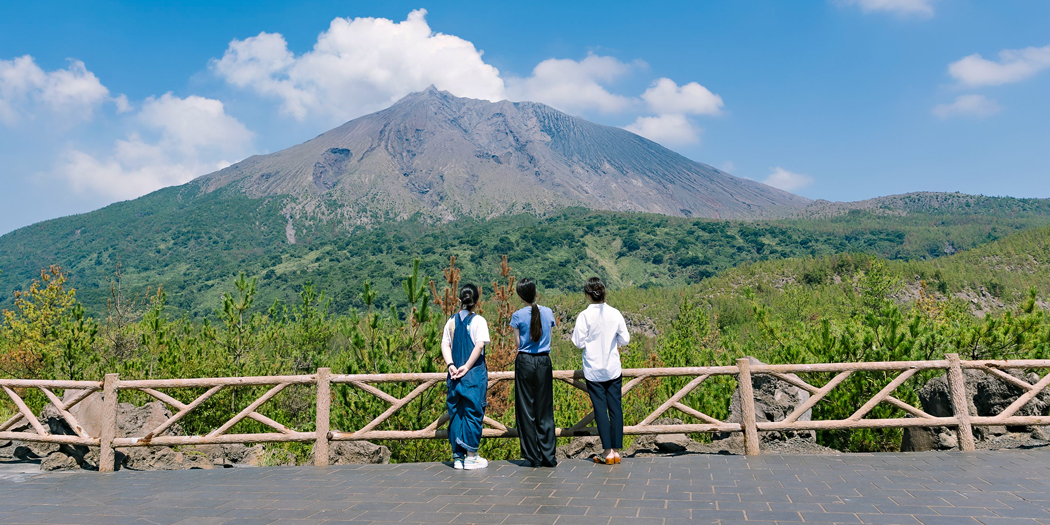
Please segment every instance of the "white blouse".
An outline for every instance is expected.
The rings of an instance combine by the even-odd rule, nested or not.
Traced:
[[[620,360],[619,347],[629,344],[630,338],[623,316],[617,309],[604,303],[592,304],[578,315],[571,341],[579,348],[583,349],[583,369],[586,380],[597,382],[603,382],[619,378],[622,372]]]

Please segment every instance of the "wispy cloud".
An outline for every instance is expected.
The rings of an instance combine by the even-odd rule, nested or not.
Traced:
[[[668,78],[659,78],[640,96],[655,113],[664,115],[669,114],[719,115],[724,105],[722,98],[697,82],[691,82],[679,87],[674,81]]]
[[[629,73],[639,63],[627,64],[613,57],[590,54],[581,61],[569,59],[548,59],[541,62],[535,67],[528,78],[507,78],[507,96],[513,100],[539,101],[571,113],[593,110],[605,113],[623,112],[636,103],[636,99],[610,92],[607,88],[607,84]]]
[[[899,15],[915,15],[928,17],[934,15],[934,10],[933,5],[936,0],[837,0],[837,3],[844,5],[857,6],[865,13],[882,12],[887,12]]]
[[[638,117],[635,122],[625,127],[625,129],[666,146],[681,146],[699,143],[702,129],[694,125],[686,116],[679,114]]]
[[[791,172],[778,166],[772,169],[772,173],[762,182],[767,185],[787,191],[792,192],[808,187],[814,183],[814,178],[810,176]]]
[[[963,58],[949,65],[949,74],[964,85],[973,87],[980,86],[992,86],[1018,82],[1029,78],[1050,67],[1050,45],[1039,48],[1032,47],[1016,50],[1004,50],[999,53],[999,59],[995,61],[986,59],[979,54],[973,54]]]
[[[721,97],[700,84],[693,82],[680,86],[670,78],[659,78],[653,82],[641,97],[655,116],[640,116],[631,124],[625,127],[627,130],[668,146],[680,146],[700,143],[700,136],[703,130],[692,121],[691,116],[716,115],[721,114],[724,103]]]
[[[997,101],[988,98],[982,95],[977,94],[959,95],[952,103],[946,104],[940,104],[936,106],[931,110],[934,115],[942,119],[946,119],[961,116],[976,117],[980,118],[992,116],[1000,112],[1001,108]]]

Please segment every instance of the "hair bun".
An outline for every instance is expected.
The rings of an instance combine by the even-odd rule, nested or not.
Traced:
[[[459,297],[462,307],[468,310],[473,310],[479,300],[480,294],[479,290],[475,285],[467,283],[463,285],[460,292]]]
[[[604,302],[606,295],[606,287],[599,277],[591,277],[584,286],[584,293],[597,302]]]

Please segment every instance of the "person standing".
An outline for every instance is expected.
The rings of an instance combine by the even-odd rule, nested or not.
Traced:
[[[484,351],[484,347],[490,340],[487,322],[483,317],[474,313],[480,297],[479,289],[474,284],[463,284],[459,294],[462,310],[450,318],[445,324],[442,341],[442,353],[448,369],[447,385],[447,408],[449,417],[448,436],[452,448],[454,468],[470,470],[485,468],[488,462],[477,453],[480,443],[487,393],[488,382]]]
[[[606,304],[606,287],[599,277],[592,277],[583,288],[590,305],[578,315],[572,337],[572,342],[583,351],[583,369],[588,391],[594,410],[596,423],[603,448],[602,456],[593,458],[596,463],[613,464],[621,462],[619,451],[623,446],[622,375],[619,347],[629,344],[630,338],[624,319],[620,311]]]
[[[556,447],[553,395],[553,371],[550,357],[552,328],[557,324],[551,309],[537,304],[537,293],[535,281],[529,277],[519,282],[516,287],[517,295],[526,306],[513,313],[509,324],[519,334],[519,345],[515,363],[515,412],[521,455],[529,466],[553,467],[557,465],[555,453]]]

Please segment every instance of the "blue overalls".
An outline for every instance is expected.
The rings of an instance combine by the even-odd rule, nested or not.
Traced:
[[[467,374],[456,380],[447,378],[447,409],[450,417],[448,435],[454,457],[462,458],[469,452],[477,452],[480,443],[484,413],[484,408],[487,404],[487,369],[485,361],[484,349]],[[454,316],[454,330],[451,348],[453,361],[457,368],[467,363],[474,347],[474,343],[469,333],[468,327],[475,314],[469,313],[465,320],[457,312]]]

